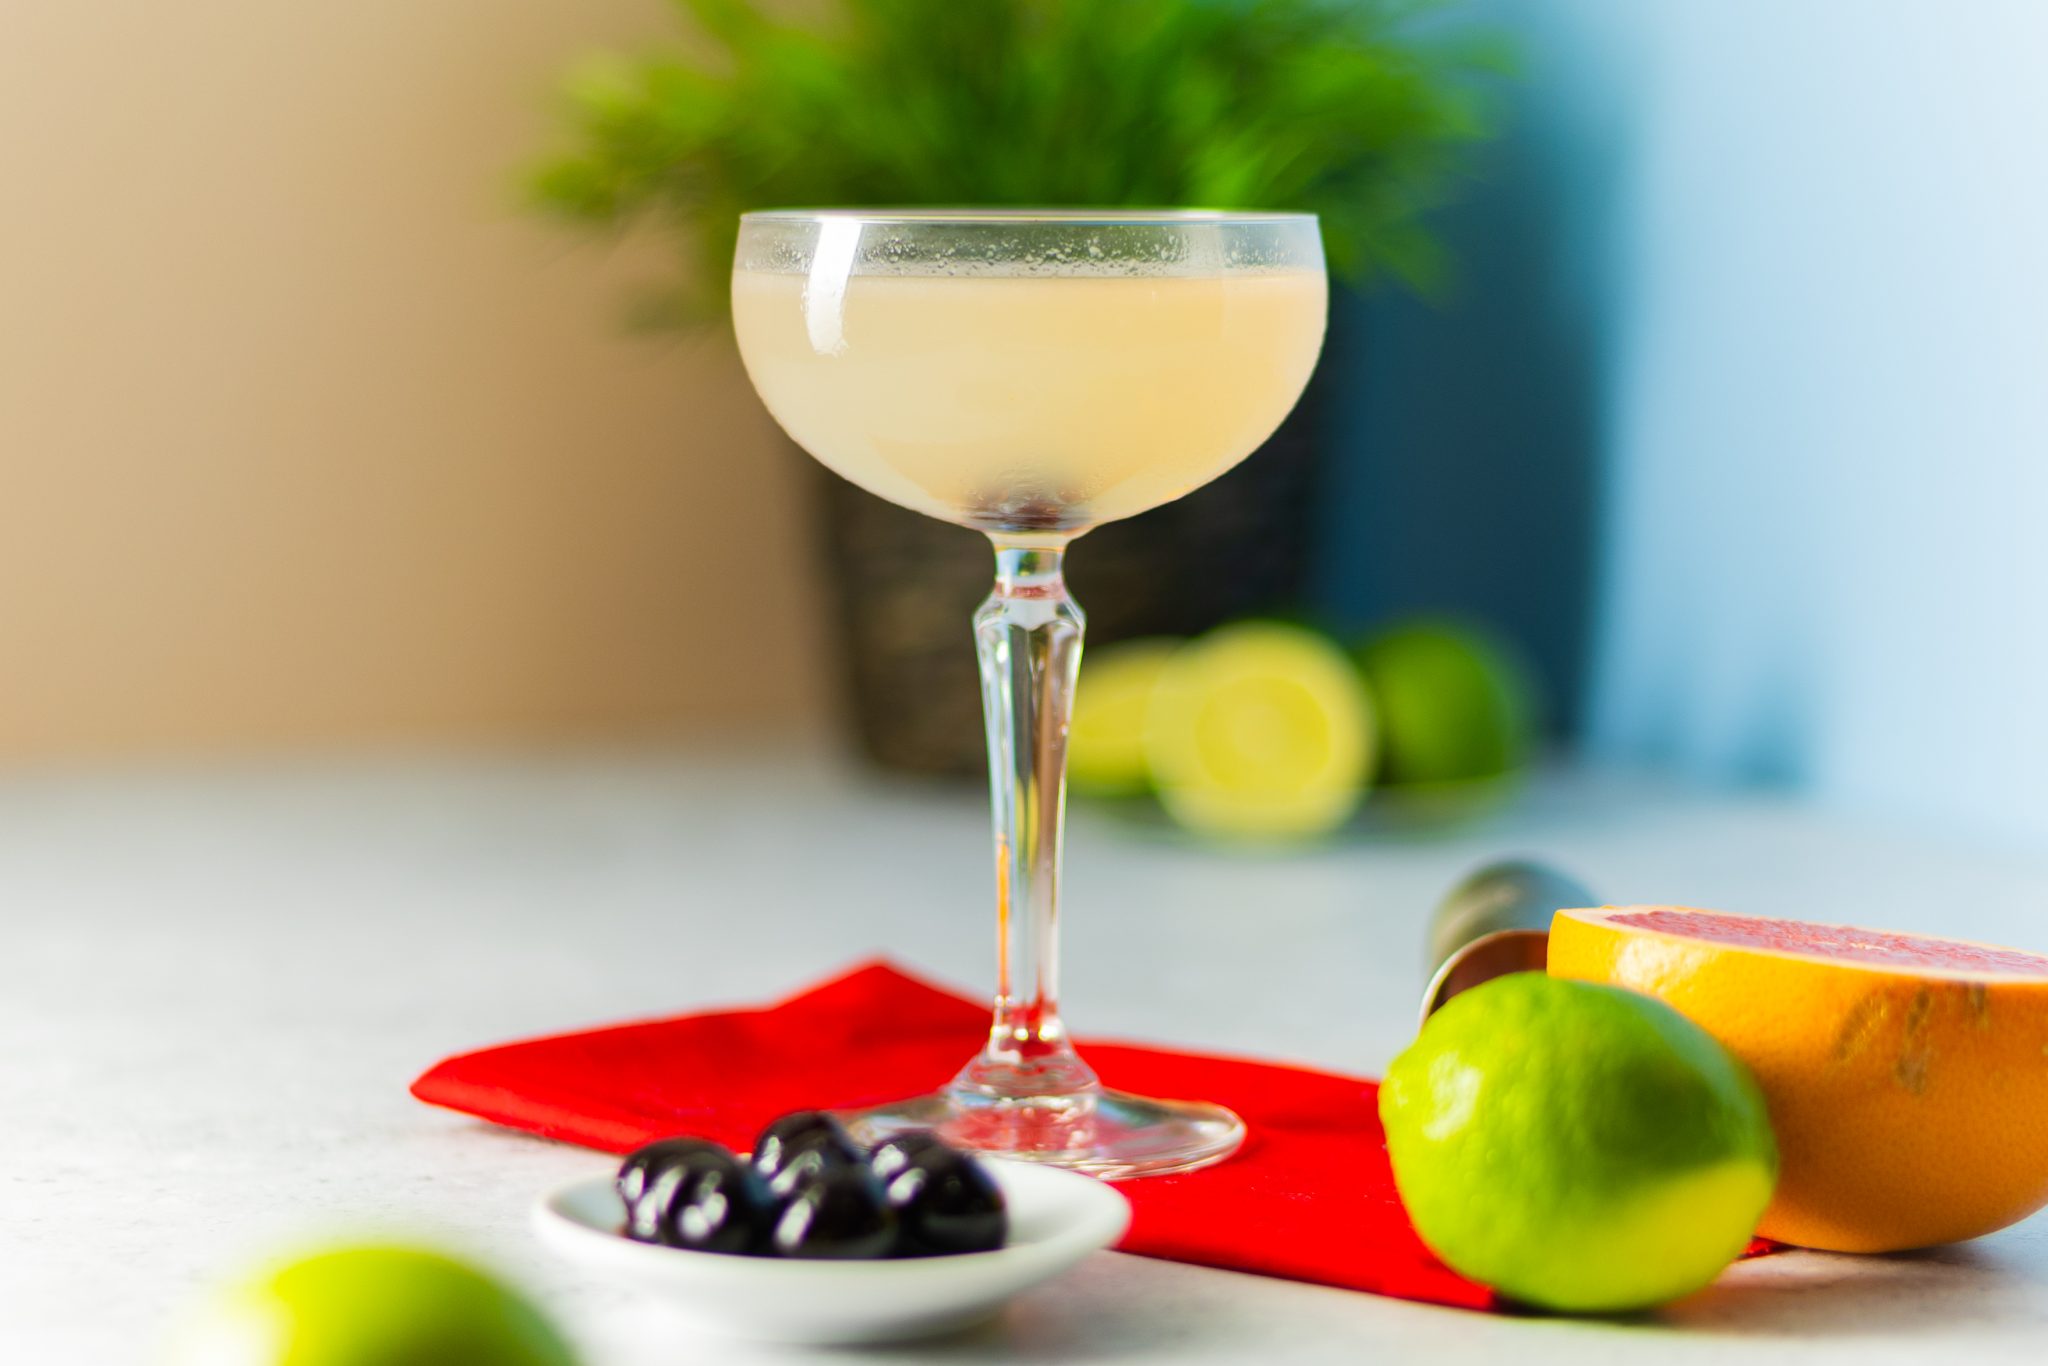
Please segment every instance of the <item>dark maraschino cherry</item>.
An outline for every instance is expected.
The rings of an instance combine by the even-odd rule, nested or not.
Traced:
[[[763,1252],[773,1211],[773,1199],[751,1167],[719,1144],[697,1139],[669,1139],[645,1146],[625,1159],[614,1184],[627,1209],[626,1234],[631,1239],[674,1247],[721,1253]]]
[[[902,1170],[920,1155],[931,1151],[955,1151],[930,1130],[906,1130],[890,1137],[874,1147],[869,1156],[869,1163],[876,1176],[886,1186]]]
[[[759,1135],[751,1162],[710,1141],[682,1137],[649,1144],[624,1159],[614,1184],[626,1210],[625,1235],[638,1241],[697,1251],[838,1260],[939,1256],[999,1249],[1008,1237],[1008,1218],[1001,1190],[985,1166],[928,1131],[900,1132],[867,1153],[830,1114],[806,1110],[777,1119]]]
[[[989,1251],[1003,1247],[1007,1236],[1007,1213],[1002,1193],[985,1168],[970,1155],[950,1147],[929,1135],[905,1135],[878,1149],[874,1158],[875,1173],[883,1180],[885,1196],[900,1224],[898,1253],[905,1256],[933,1256]]]
[[[636,1149],[624,1160],[613,1183],[627,1211],[626,1230],[629,1236],[641,1241],[657,1242],[659,1208],[666,1198],[658,1201],[654,1198],[655,1186],[663,1183],[671,1191],[691,1161],[725,1151],[719,1145],[694,1138],[675,1138],[651,1143]]]
[[[830,1165],[812,1169],[800,1163],[781,1173],[792,1185],[776,1216],[770,1241],[773,1253],[788,1258],[848,1260],[884,1258],[895,1250],[898,1240],[898,1217],[871,1171],[864,1164]]]
[[[756,1140],[752,1164],[777,1197],[786,1198],[809,1177],[842,1168],[864,1168],[868,1156],[835,1118],[821,1111],[802,1111],[786,1115],[767,1126]]]

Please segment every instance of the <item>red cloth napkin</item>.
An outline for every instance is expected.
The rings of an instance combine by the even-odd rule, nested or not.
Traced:
[[[936,1090],[986,1041],[987,1006],[916,979],[883,962],[868,963],[771,1007],[698,1014],[521,1042],[454,1057],[435,1065],[411,1086],[417,1098],[548,1137],[612,1152],[625,1152],[657,1138],[689,1133],[744,1149],[767,1121],[795,1109],[860,1107]],[[1230,1106],[1247,1121],[1249,1139],[1232,1160],[1197,1172],[1121,1183],[1135,1210],[1121,1251],[1469,1308],[1499,1308],[1493,1293],[1442,1266],[1415,1236],[1396,1194],[1376,1111],[1376,1084],[1366,1080],[1283,1065],[1084,1040],[1085,1055],[1108,1085],[1142,1095],[1203,1098]]]

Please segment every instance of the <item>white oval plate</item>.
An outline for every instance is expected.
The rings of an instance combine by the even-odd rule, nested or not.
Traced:
[[[864,1261],[777,1259],[698,1252],[638,1243],[620,1234],[625,1212],[608,1176],[575,1182],[546,1195],[534,1208],[535,1230],[547,1245],[599,1275],[639,1284],[706,1329],[767,1341],[818,1344],[903,1340],[951,1331],[990,1315],[1010,1298],[1118,1241],[1131,1219],[1128,1201],[1109,1185],[1086,1175],[1021,1162],[982,1159],[1004,1194],[1009,1216],[1009,1242],[997,1251],[928,1258]]]

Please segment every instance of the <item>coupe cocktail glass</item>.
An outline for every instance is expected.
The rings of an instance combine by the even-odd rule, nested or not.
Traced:
[[[733,318],[745,367],[766,406],[791,437],[830,469],[891,502],[986,533],[995,548],[996,588],[975,616],[991,771],[998,934],[997,991],[988,1044],[943,1091],[846,1116],[867,1140],[911,1128],[933,1128],[958,1145],[1118,1178],[1192,1169],[1227,1157],[1243,1139],[1243,1122],[1226,1108],[1196,1100],[1151,1100],[1107,1090],[1073,1048],[1059,1013],[1057,945],[1066,737],[1085,621],[1061,577],[1067,545],[1092,527],[1174,500],[1220,475],[1262,444],[1297,401],[1321,349],[1328,295],[1317,221],[1310,215],[1039,210],[823,211],[760,212],[743,217],[733,280]]]

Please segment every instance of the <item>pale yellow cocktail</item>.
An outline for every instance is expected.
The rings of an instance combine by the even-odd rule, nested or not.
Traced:
[[[1321,348],[1326,306],[1325,276],[1302,270],[1128,277],[1084,273],[996,277],[865,274],[823,288],[801,274],[741,270],[733,278],[734,326],[749,375],[771,412],[798,443],[837,473],[881,496],[929,515],[988,529],[1074,531],[1160,506],[1212,480],[1258,447],[1299,397]]]

